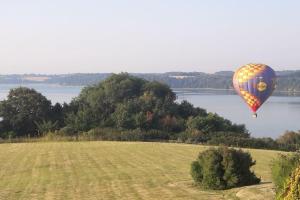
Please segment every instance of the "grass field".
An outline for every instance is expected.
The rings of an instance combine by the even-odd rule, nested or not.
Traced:
[[[262,177],[263,183],[259,185],[222,191],[206,191],[194,185],[189,173],[191,163],[196,157],[198,153],[208,147],[196,145],[159,143],[125,142],[47,142],[39,143],[0,144],[0,199],[76,199],[201,199],[205,200],[216,199],[273,199],[270,169],[269,165],[271,160],[277,155],[277,151],[255,150],[249,150],[257,163],[254,169],[258,176]]]

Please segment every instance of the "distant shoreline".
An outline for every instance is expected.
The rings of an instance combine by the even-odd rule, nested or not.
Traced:
[[[216,88],[171,88],[174,90],[194,90],[201,89],[205,90],[220,91],[235,91],[234,89],[230,89]],[[279,91],[276,90],[273,92],[278,93],[299,93],[300,95],[300,91],[281,91],[283,90]]]
[[[215,73],[193,72],[178,72],[156,73],[129,73],[129,74],[148,81],[155,81],[166,84],[170,87],[179,90],[196,90],[198,89],[216,91],[233,91],[232,82],[232,77],[234,73],[233,71],[221,71]],[[0,75],[0,84],[17,84],[21,85],[30,84],[54,84],[60,86],[71,86],[82,87],[99,83],[113,74],[110,73],[79,73],[75,74],[58,74],[54,75],[30,74]],[[291,96],[300,94],[300,70],[296,70],[294,71],[277,71],[277,88],[276,93],[280,93],[286,95]]]
[[[174,92],[178,93],[183,92],[183,93],[187,91],[190,92],[201,93],[199,90],[205,91],[218,92],[225,92],[221,94],[232,94],[237,95],[234,89],[213,88],[180,88],[176,87],[178,88],[171,88]],[[89,84],[85,85],[67,85],[56,83],[42,83],[38,82],[40,83],[0,83],[0,88],[1,86],[1,85],[12,86],[19,86],[17,87],[26,86],[43,86],[62,87],[79,87],[83,88],[87,86],[89,86]],[[285,91],[279,90],[281,91],[275,90],[273,94],[275,96],[300,96],[300,91]],[[198,89],[199,92],[197,92]],[[0,89],[1,91],[1,87]]]

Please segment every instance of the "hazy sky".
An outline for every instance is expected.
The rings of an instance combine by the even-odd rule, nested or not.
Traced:
[[[233,70],[242,65],[251,62],[256,62],[268,64],[277,70],[290,69],[300,69],[300,0],[294,0],[146,0],[55,0],[0,0],[0,74],[15,73],[62,73],[85,72],[118,72],[122,71],[135,72],[197,71],[214,72],[220,70]]]

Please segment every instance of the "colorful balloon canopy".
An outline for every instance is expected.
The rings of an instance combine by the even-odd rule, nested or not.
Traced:
[[[257,116],[256,112],[261,106],[269,97],[273,92],[275,88],[276,82],[276,75],[273,69],[267,65],[261,64],[248,64],[239,68],[235,73],[233,77],[233,83],[234,87],[237,92],[244,100],[253,112],[255,117]]]

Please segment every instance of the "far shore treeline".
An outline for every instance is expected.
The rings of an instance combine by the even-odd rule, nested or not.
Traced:
[[[17,138],[41,138],[45,137],[60,138],[65,137],[88,140],[146,141],[169,141],[189,143],[203,143],[213,145],[223,144],[229,146],[271,149],[293,151],[297,150],[300,143],[300,132],[287,132],[277,139],[267,138],[252,138],[244,125],[235,124],[214,113],[209,113],[205,110],[194,106],[185,100],[177,104],[175,93],[165,84],[155,81],[150,81],[124,73],[112,75],[100,83],[85,87],[77,98],[73,99],[69,104],[53,104],[44,96],[33,89],[22,87],[10,90],[7,99],[0,102],[0,116],[2,120],[0,124],[0,140],[7,141]]]
[[[158,81],[164,83],[168,85],[172,88],[201,88],[224,89],[233,89],[232,84],[233,71],[221,71],[212,74],[200,72],[178,72],[156,73],[132,73],[131,75],[150,81]],[[13,75],[0,75],[0,84],[22,84],[39,83],[50,84],[69,85],[84,86],[89,85],[96,84],[112,75],[113,74],[107,73],[80,73],[76,74],[48,75],[35,74]],[[277,83],[277,87],[276,92],[284,92],[284,94],[292,95],[300,93],[300,70],[296,70],[292,71],[277,71],[276,74],[278,78]]]

